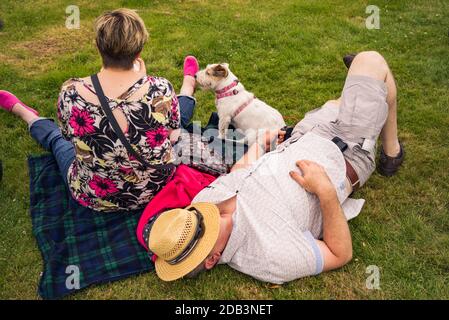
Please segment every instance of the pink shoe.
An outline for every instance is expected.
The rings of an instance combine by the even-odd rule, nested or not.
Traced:
[[[186,75],[194,77],[195,75],[199,70],[199,65],[197,59],[193,56],[187,56],[184,61],[184,76],[186,76]]]
[[[34,109],[27,106],[22,102],[13,94],[7,91],[1,90],[0,91],[0,107],[9,112],[12,112],[13,106],[17,104],[17,103],[24,107],[28,110],[35,114],[37,116],[40,114]]]

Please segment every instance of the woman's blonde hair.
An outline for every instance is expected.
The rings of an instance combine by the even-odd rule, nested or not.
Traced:
[[[108,67],[119,68],[128,70],[132,68],[134,61],[142,50],[149,36],[144,23],[140,16],[134,11],[126,8],[122,8],[113,11],[107,12],[97,18],[95,23],[96,43],[103,60],[104,67]]]

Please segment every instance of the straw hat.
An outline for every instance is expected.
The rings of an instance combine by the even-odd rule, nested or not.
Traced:
[[[155,265],[157,275],[164,281],[172,281],[181,278],[196,268],[209,254],[215,245],[218,238],[220,227],[220,217],[219,210],[214,204],[208,203],[195,203],[183,209],[175,209],[164,212],[156,219],[151,229],[148,244],[149,248],[157,257]]]

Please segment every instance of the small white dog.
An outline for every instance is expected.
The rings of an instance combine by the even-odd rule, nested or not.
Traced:
[[[244,133],[246,142],[249,146],[257,140],[258,132],[262,129],[277,130],[285,126],[285,123],[282,116],[278,111],[262,101],[256,98],[253,93],[246,91],[244,87],[235,75],[231,72],[227,63],[210,64],[204,69],[199,71],[195,76],[197,83],[204,89],[215,90],[216,98],[216,106],[219,118],[219,138],[226,138],[226,131],[231,123],[237,129]]]

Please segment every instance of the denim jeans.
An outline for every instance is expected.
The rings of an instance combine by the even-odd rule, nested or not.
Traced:
[[[178,98],[180,111],[181,119],[181,127],[183,128],[187,128],[192,125],[191,124],[191,120],[193,117],[194,110],[196,105],[196,100],[192,97],[191,96],[179,95]]]
[[[58,126],[54,121],[46,118],[40,118],[31,123],[29,129],[31,137],[42,145],[42,147],[53,154],[65,183],[67,184],[67,174],[70,166],[75,158],[75,150],[72,143],[64,139]]]
[[[67,177],[69,168],[76,156],[74,147],[72,142],[65,140],[58,125],[52,120],[45,118],[39,118],[31,123],[29,129],[31,137],[39,143],[45,149],[53,154],[65,183],[68,184]],[[185,128],[193,125],[190,124],[195,109],[196,101],[193,97],[187,96],[178,96],[181,119],[181,126]]]

